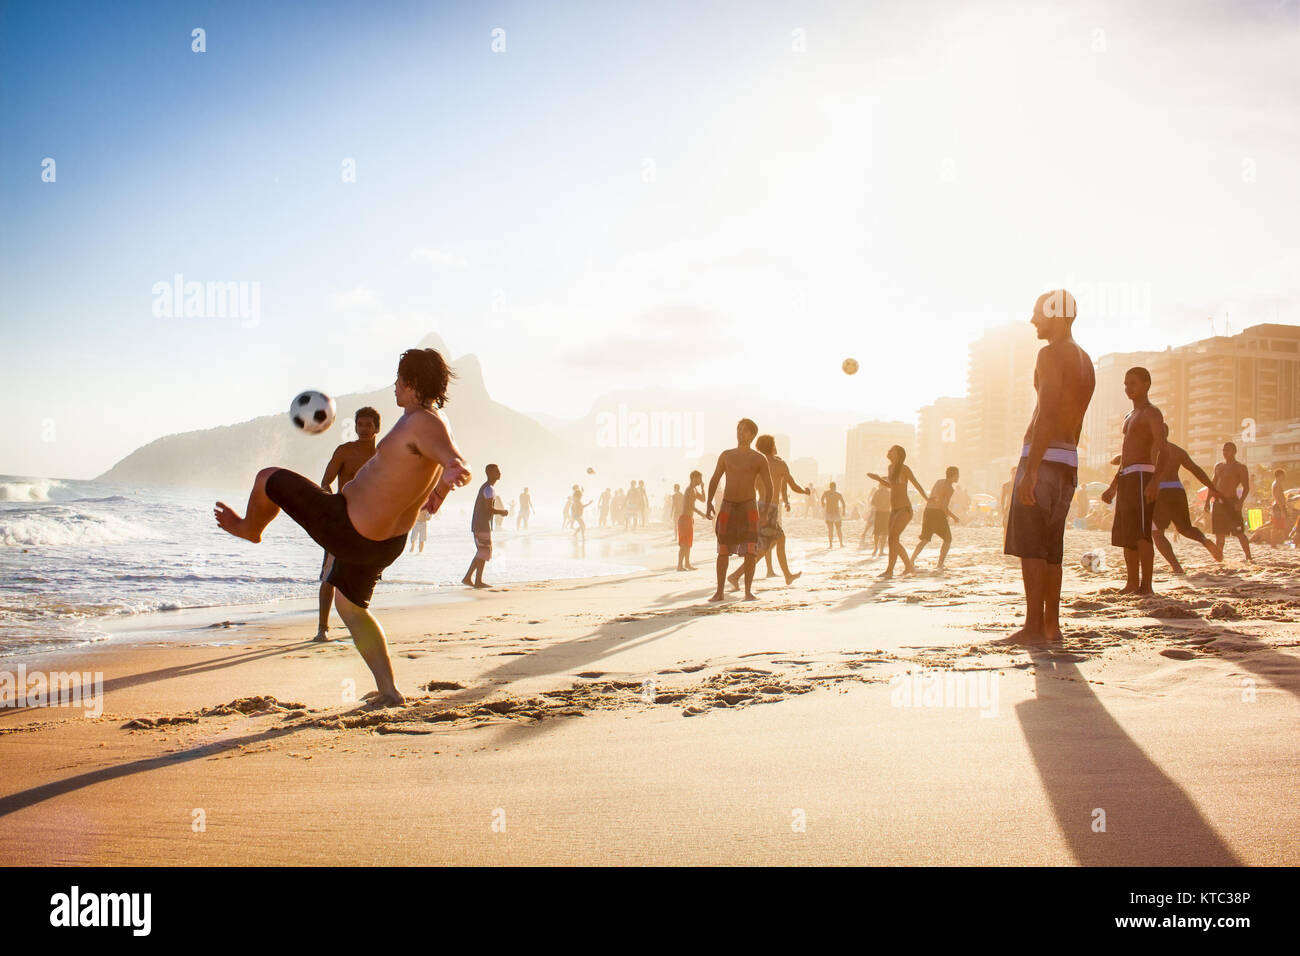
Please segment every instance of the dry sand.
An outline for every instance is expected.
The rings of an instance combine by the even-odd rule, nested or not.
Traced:
[[[663,570],[622,577],[469,592],[462,602],[375,607],[387,631],[406,708],[365,710],[354,698],[374,686],[350,643],[311,644],[312,614],[270,625],[202,627],[173,644],[106,645],[26,663],[29,669],[103,671],[105,712],[96,720],[68,707],[0,710],[0,864],[781,864],[1295,864],[1300,861],[1300,815],[1295,798],[1300,683],[1298,553],[1261,547],[1252,567],[1230,542],[1226,564],[1216,568],[1198,546],[1177,542],[1188,577],[1157,573],[1155,599],[1120,596],[1115,571],[1093,575],[1078,568],[1079,553],[1106,542],[1101,532],[1067,535],[1063,648],[1029,651],[991,646],[1022,620],[1018,565],[1001,554],[998,530],[960,528],[947,574],[934,574],[935,547],[922,554],[918,576],[878,581],[883,562],[855,549],[826,551],[821,521],[787,521],[804,577],[789,588],[758,578],[759,602],[712,605],[712,536],[698,526],[694,573]],[[944,682],[985,695],[968,701],[901,697],[904,688],[935,692]],[[664,531],[651,530],[668,569],[677,554]]]

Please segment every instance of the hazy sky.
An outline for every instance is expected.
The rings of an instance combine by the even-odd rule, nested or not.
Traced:
[[[1300,8],[1296,2],[1152,3],[579,3],[65,3],[0,3],[0,223],[0,397],[8,426],[0,434],[0,473],[87,477],[161,434],[230,423],[281,409],[303,387],[345,393],[391,383],[398,352],[436,330],[454,354],[479,354],[492,396],[520,410],[578,417],[602,391],[649,385],[763,389],[814,406],[861,408],[862,417],[906,418],[937,395],[963,393],[967,342],[986,325],[1026,318],[1038,292],[1064,283],[1081,298],[1076,336],[1093,354],[1187,342],[1217,326],[1300,321]],[[155,287],[179,274],[188,282],[257,283],[257,316],[158,316]],[[852,379],[838,371],[849,354],[863,364]],[[194,28],[205,30],[206,53],[192,51]]]

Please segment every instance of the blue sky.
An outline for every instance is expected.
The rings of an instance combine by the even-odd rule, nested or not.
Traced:
[[[159,434],[238,421],[279,409],[302,387],[348,392],[389,383],[398,351],[436,330],[454,353],[477,352],[493,396],[522,410],[578,416],[601,391],[624,386],[762,385],[774,359],[786,364],[785,390],[805,403],[900,418],[937,395],[962,393],[966,343],[984,324],[1025,318],[1037,291],[1066,282],[1108,290],[1098,319],[1080,339],[1096,353],[1200,338],[1208,320],[1298,322],[1300,22],[1295,3],[1074,4],[1040,8],[958,3],[266,3],[6,3],[1,5],[0,324],[6,355],[0,393],[11,424],[0,440],[0,473],[90,476]],[[188,281],[259,283],[259,319],[155,316],[153,286],[180,272]],[[847,353],[860,357],[872,377],[827,375]],[[193,28],[206,30],[206,53],[191,51]],[[56,160],[56,182],[41,182],[43,158]],[[492,52],[493,30],[505,30],[505,51]]]

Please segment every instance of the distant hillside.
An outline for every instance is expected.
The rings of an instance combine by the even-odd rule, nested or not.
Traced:
[[[319,481],[335,446],[346,439],[342,428],[359,407],[369,405],[381,412],[383,436],[400,415],[391,387],[378,391],[335,396],[338,416],[333,428],[320,435],[306,435],[295,428],[284,410],[234,425],[166,436],[135,450],[97,479],[131,485],[164,486],[218,491],[227,494],[245,494],[259,468],[279,464]],[[452,363],[456,372],[447,409],[458,444],[468,458],[478,481],[487,462],[498,462],[504,473],[503,490],[527,484],[565,487],[581,454],[568,448],[567,443],[530,418],[492,400],[486,390],[477,358],[469,354]],[[438,337],[429,335],[420,345],[446,351]]]

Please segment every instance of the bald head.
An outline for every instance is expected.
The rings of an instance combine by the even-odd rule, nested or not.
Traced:
[[[1049,291],[1039,296],[1035,304],[1035,315],[1048,319],[1061,318],[1071,322],[1075,319],[1077,312],[1077,304],[1074,297],[1067,291],[1063,289]]]

